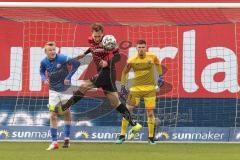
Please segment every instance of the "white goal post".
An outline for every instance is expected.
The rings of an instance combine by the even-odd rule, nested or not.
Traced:
[[[109,3],[103,2],[99,3],[91,2],[0,2],[0,8],[5,8],[9,7],[10,8],[14,7],[21,8],[71,8],[240,8],[240,3]]]

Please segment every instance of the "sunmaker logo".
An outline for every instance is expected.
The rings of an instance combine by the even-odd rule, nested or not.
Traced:
[[[164,140],[168,140],[170,137],[168,133],[166,132],[160,132],[156,134],[156,139]]]
[[[75,138],[79,138],[88,139],[89,137],[89,133],[85,131],[79,131],[81,132],[77,132],[75,135]]]
[[[172,140],[202,140],[213,141],[222,140],[224,139],[224,135],[226,134],[222,133],[221,133],[209,131],[208,132],[204,132],[188,133],[172,133]]]
[[[13,131],[11,135],[11,138],[18,139],[49,139],[51,138],[51,134],[50,131],[41,131],[43,132],[37,131]],[[59,132],[57,133],[59,138],[61,138],[63,134],[61,133],[63,132]]]
[[[121,133],[115,132],[103,132],[105,131],[91,132],[91,133],[87,131],[82,130],[80,131],[75,133],[75,138],[79,140],[83,139],[88,140],[116,140],[117,138],[120,134]],[[133,139],[136,140],[142,140],[144,133],[137,133],[135,138]]]

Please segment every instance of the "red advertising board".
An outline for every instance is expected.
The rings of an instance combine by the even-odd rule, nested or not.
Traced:
[[[147,40],[149,50],[153,51],[161,59],[164,70],[164,78],[166,83],[160,91],[159,96],[174,97],[190,97],[205,98],[209,97],[214,98],[235,98],[239,92],[240,88],[238,84],[239,75],[237,71],[239,67],[238,47],[240,34],[238,34],[239,26],[234,24],[216,24],[212,25],[173,26],[105,26],[105,33],[114,35],[120,44],[125,41],[132,42],[132,48],[121,48],[122,57],[121,62],[117,64],[118,78],[119,82],[121,71],[126,62],[128,55],[132,54],[136,40],[143,38]],[[45,42],[51,40],[55,40],[60,50],[60,52],[67,48],[76,48],[88,46],[87,40],[90,34],[90,30],[89,25],[82,24],[51,22],[18,22],[2,20],[0,27],[0,94],[2,96],[48,96],[47,89],[42,87],[40,83],[40,88],[36,89],[31,88],[32,82],[30,77],[37,74],[32,72],[32,59],[34,59],[34,49],[42,47]],[[80,74],[78,79],[85,79],[95,73],[95,65],[91,62]],[[21,66],[18,70],[13,70],[15,63],[22,61]],[[13,71],[21,74],[21,76],[16,76],[10,71]],[[41,57],[38,56],[35,60],[40,64]],[[13,87],[16,82],[20,83],[19,87]],[[12,56],[17,54],[17,60]],[[93,94],[95,96],[100,94]],[[20,79],[15,78],[20,77]]]

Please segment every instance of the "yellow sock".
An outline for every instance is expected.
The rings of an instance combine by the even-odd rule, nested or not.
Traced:
[[[121,132],[120,135],[125,135],[126,133],[126,131],[128,127],[129,122],[124,118],[122,120]]]
[[[148,129],[149,135],[148,133],[149,137],[153,137],[154,133],[154,130],[155,118],[154,116],[150,116],[152,117],[148,117],[148,122],[147,120],[148,125]]]

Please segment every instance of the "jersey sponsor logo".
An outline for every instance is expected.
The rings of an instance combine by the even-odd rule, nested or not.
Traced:
[[[56,68],[57,66],[57,68],[61,68],[62,65],[61,64],[57,64]]]
[[[96,53],[104,53],[105,51],[105,50],[101,48],[96,48],[98,49],[94,49],[93,52]]]

